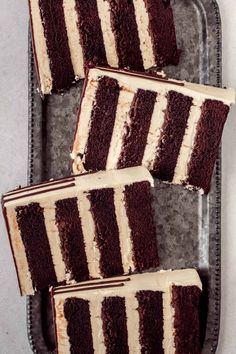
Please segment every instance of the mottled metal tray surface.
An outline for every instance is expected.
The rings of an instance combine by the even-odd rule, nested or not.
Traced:
[[[162,268],[166,269],[173,268],[195,267],[199,270],[204,286],[204,291],[202,299],[201,325],[203,349],[202,353],[206,354],[215,353],[218,339],[220,316],[220,235],[221,169],[219,156],[214,173],[211,192],[207,197],[185,190],[181,187],[167,185],[156,181],[155,191],[156,220],[158,232],[159,252]],[[69,159],[69,154],[75,128],[76,113],[80,100],[82,82],[63,95],[53,95],[42,101],[36,89],[37,85],[35,75],[32,54],[30,44],[29,58],[29,183],[35,183],[49,179],[68,175],[71,171]],[[221,27],[218,6],[214,0],[172,0],[179,47],[183,49],[180,64],[176,67],[169,67],[165,70],[169,77],[184,79],[189,81],[221,86]],[[49,295],[41,293],[27,299],[27,313],[28,333],[32,350],[36,353],[52,353],[55,347]]]

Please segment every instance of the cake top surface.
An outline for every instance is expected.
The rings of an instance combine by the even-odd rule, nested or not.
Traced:
[[[65,299],[71,296],[86,299],[93,299],[99,296],[125,296],[126,294],[144,290],[152,290],[165,292],[169,292],[172,285],[181,286],[196,286],[202,290],[202,286],[200,278],[196,270],[194,269],[185,269],[183,270],[171,270],[149,273],[137,274],[129,276],[111,278],[108,280],[96,280],[88,282],[82,282],[78,284],[61,287],[62,286],[52,289],[52,295],[56,298]]]
[[[235,90],[231,88],[220,88],[212,86],[204,85],[166,78],[163,77],[163,73],[156,74],[158,75],[147,73],[141,73],[133,71],[124,70],[118,69],[113,69],[102,67],[98,67],[96,68],[92,68],[88,71],[87,76],[87,80],[96,80],[100,77],[105,76],[113,78],[118,80],[119,84],[130,85],[132,90],[136,90],[139,88],[158,92],[177,91],[187,96],[202,99],[209,99],[218,100],[228,105],[235,104]]]
[[[19,188],[11,192],[9,192],[3,195],[3,202],[4,206],[23,204],[30,198],[32,202],[41,198],[44,198],[46,192],[48,197],[52,197],[58,195],[59,190],[61,195],[68,194],[69,190],[84,191],[107,188],[111,188],[143,181],[149,181],[152,186],[154,184],[152,176],[146,168],[141,166],[128,168],[115,171],[114,170],[108,171],[102,171],[77,175],[63,179],[55,180],[29,187]]]

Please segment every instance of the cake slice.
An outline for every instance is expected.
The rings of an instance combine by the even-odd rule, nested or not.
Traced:
[[[235,99],[235,92],[231,89],[224,89],[167,79],[162,77],[125,71],[100,68],[91,68],[86,79],[83,96],[78,115],[78,119],[72,154],[74,172],[116,169],[127,167],[142,165],[149,169],[160,180],[175,184],[181,184],[192,189],[200,189],[205,193],[209,192],[212,174],[218,151],[224,125],[231,105]]]
[[[179,52],[177,48],[175,30],[171,5],[169,0],[88,0],[29,0],[29,4],[31,23],[31,28],[36,67],[39,79],[41,92],[45,94],[61,91],[70,87],[74,81],[84,77],[85,67],[90,63],[115,67],[131,68],[135,70],[143,70],[156,65],[160,67],[170,64],[178,64]]]
[[[70,286],[56,288],[52,291],[58,354],[81,353],[127,353],[136,354],[140,353],[171,354],[200,354],[200,347],[199,332],[200,328],[199,319],[199,303],[202,287],[198,273],[193,269],[166,271],[151,273],[147,273],[125,277],[112,278],[100,282],[92,281]]]
[[[142,167],[113,171],[93,173],[52,181],[34,186],[23,188],[3,195],[3,209],[19,281],[20,289],[22,294],[31,294],[48,286],[72,280],[79,282],[92,278],[100,278],[126,274],[132,271],[140,271],[159,266],[151,189],[153,185],[153,179],[147,170]]]

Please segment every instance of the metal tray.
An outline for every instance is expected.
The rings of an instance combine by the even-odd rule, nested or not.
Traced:
[[[199,270],[204,286],[201,309],[201,335],[204,354],[215,353],[218,340],[220,317],[220,243],[221,163],[219,154],[212,182],[212,188],[210,194],[206,197],[179,187],[166,185],[156,181],[155,195],[156,219],[158,232],[159,252],[162,269],[174,268],[195,267]],[[42,101],[36,89],[37,85],[35,75],[30,37],[29,39],[29,184],[35,183],[52,178],[68,175],[71,171],[69,159],[69,154],[76,122],[76,111],[79,104],[82,82],[63,95],[54,95],[47,97]],[[183,50],[180,63],[177,67],[168,67],[165,71],[171,77],[185,79],[189,81],[221,86],[221,25],[218,4],[213,0],[172,0],[179,46]],[[52,353],[55,348],[52,321],[52,316],[49,299],[47,293],[41,293],[27,298],[27,318],[28,334],[31,347],[34,353]]]

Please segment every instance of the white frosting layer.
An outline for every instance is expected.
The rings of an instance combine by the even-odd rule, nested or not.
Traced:
[[[21,193],[17,194],[17,198],[21,199],[11,200],[14,196],[4,195],[4,205],[7,207],[11,205],[17,206],[20,205],[26,205],[35,202],[40,202],[45,199],[54,200],[76,197],[78,192],[82,191],[86,192],[93,189],[114,188],[128,184],[131,184],[136,182],[149,181],[152,186],[155,184],[151,175],[145,167],[140,166],[138,167],[134,167],[113,171],[115,170],[107,171],[101,171],[94,173],[75,176],[74,181],[64,183],[63,181],[61,185],[52,186],[47,184],[45,186],[42,182],[42,188],[36,190],[37,193],[41,192],[40,194],[32,195],[35,191],[24,191],[24,188],[21,189]],[[60,187],[68,186],[67,187],[60,189]],[[50,189],[54,188],[54,190]]]
[[[56,326],[57,330],[56,332],[57,340],[57,346],[58,354],[66,354],[70,353],[70,345],[69,338],[67,332],[67,327],[68,323],[64,315],[64,301],[59,299],[55,299],[55,303],[54,304],[57,315],[55,319]]]
[[[201,106],[204,102],[201,100],[194,99],[191,107],[187,125],[182,143],[179,154],[175,170],[173,179],[173,183],[177,184],[181,184],[182,182],[187,180],[188,176],[188,164],[191,158],[192,153],[197,131],[197,125],[201,116]]]
[[[125,299],[126,312],[127,322],[128,342],[129,350],[130,353],[141,353],[141,347],[139,339],[139,319],[138,306],[139,306],[137,298],[132,294],[127,294],[126,298]]]
[[[123,269],[125,273],[127,273],[131,270],[132,271],[136,270],[135,269],[133,261],[133,247],[131,239],[131,229],[130,229],[124,201],[124,189],[125,188],[121,187],[120,188],[116,188],[114,191],[114,200],[116,216],[117,223],[119,231],[120,239],[120,247],[122,259]]]
[[[175,354],[174,333],[174,309],[171,304],[172,303],[171,284],[168,292],[163,293],[163,343],[164,353],[167,354]]]
[[[39,4],[39,0],[30,0],[30,8],[32,20],[33,32],[34,44],[36,53],[38,68],[39,76],[40,78],[41,90],[43,94],[50,94],[52,89],[52,77],[50,67],[50,63],[47,51],[46,41],[44,35],[44,31],[40,11]]]
[[[66,276],[66,270],[61,251],[60,242],[59,232],[57,227],[56,224],[56,217],[55,204],[50,201],[45,200],[40,202],[40,206],[45,210],[43,210],[47,235],[51,235],[48,238],[49,244],[55,271],[58,283],[59,282],[61,282],[65,280]]]
[[[13,252],[13,254],[17,270],[19,284],[22,296],[28,294],[30,295],[34,294],[34,291],[31,276],[28,265],[28,261],[27,261],[25,249],[21,236],[17,221],[16,212],[14,207],[8,207],[6,216],[8,220],[9,228],[11,232],[12,236],[10,240]]]
[[[139,75],[133,74],[132,72],[127,75],[127,73],[120,70],[118,71],[102,68],[95,68],[90,70],[89,77],[95,80],[99,77],[104,75],[115,79],[119,82],[120,86],[129,86],[134,92],[140,88],[145,90],[149,90],[160,93],[172,90],[194,98],[198,98],[204,100],[209,99],[213,99],[221,101],[227,105],[235,104],[235,92],[232,88],[227,89],[219,88],[215,87],[191,83],[184,81],[173,80],[169,80],[169,82],[152,79]],[[170,82],[180,83],[185,84],[183,86],[177,85]]]
[[[53,203],[59,199],[63,199],[63,197],[69,196],[73,197],[75,195],[75,191],[71,182],[68,182],[53,186],[45,184],[47,185],[42,184],[40,188],[36,190],[30,190],[22,188],[20,193],[16,194],[18,195],[6,196],[4,198],[4,202],[6,207],[12,206],[16,206],[27,205],[34,202],[42,203],[46,200],[51,203]]]
[[[11,196],[12,198],[14,193],[16,196],[22,191],[20,190],[24,190],[24,192],[29,191],[33,189],[38,189],[42,188],[42,184],[44,186],[48,185],[52,186],[59,183],[57,182],[61,181],[60,180],[56,180],[52,179],[51,180],[38,184],[36,184],[25,187],[22,188],[21,186],[16,188],[13,190],[4,194],[4,199],[7,199],[8,195],[9,197]],[[68,178],[61,179],[65,184],[74,180],[74,176],[70,176],[72,177],[66,177]]]
[[[158,291],[163,292],[163,326],[164,332],[163,347],[166,354],[175,354],[174,343],[174,309],[171,304],[172,298],[172,285],[183,286],[196,286],[202,290],[202,285],[198,273],[193,269],[184,269],[186,270],[169,271],[165,271],[150,273],[139,274],[130,276],[130,281],[124,281],[124,286],[110,287],[105,287],[111,285],[109,281],[117,280],[112,285],[118,285],[122,283],[122,279],[128,279],[120,277],[107,279],[107,284],[102,283],[99,289],[97,288],[99,281],[84,282],[79,284],[79,287],[74,286],[68,287],[59,287],[54,289],[54,295],[55,305],[61,300],[61,305],[67,298],[74,297],[90,301],[90,309],[92,330],[95,353],[104,353],[104,347],[102,330],[101,309],[101,304],[105,297],[119,296],[125,298],[129,352],[132,353],[140,353],[139,330],[139,325],[138,302],[135,296],[137,292],[144,290]],[[55,306],[56,319],[61,312],[57,310],[57,305]]]
[[[67,29],[68,42],[70,51],[71,59],[75,75],[76,80],[77,80],[84,77],[84,65],[82,48],[80,42],[80,37],[78,27],[78,15],[76,9],[76,5],[75,0],[63,0],[64,13],[65,19],[66,31]]]
[[[81,221],[81,224],[84,237],[85,250],[87,259],[89,273],[91,277],[96,278],[100,278],[101,276],[99,263],[100,261],[100,253],[95,240],[95,224],[90,210],[91,206],[86,193],[78,192],[77,196],[78,200],[78,208]]]
[[[138,167],[134,167],[122,169],[114,171],[115,170],[105,171],[101,171],[94,173],[77,176],[75,181],[77,190],[86,190],[108,188],[115,188],[126,185],[131,184],[136,182],[149,181],[152,187],[154,185],[154,181],[150,173],[145,167],[140,166]]]
[[[96,92],[98,86],[98,82],[93,80],[88,79],[86,90],[86,95],[83,97],[80,110],[80,117],[83,117],[79,121],[77,128],[76,135],[71,156],[73,160],[74,158],[73,169],[74,173],[78,173],[78,171],[83,172],[84,170],[83,164],[83,160],[78,154],[84,155],[86,145],[88,140],[90,127],[92,108],[93,110],[93,103],[95,98]]]
[[[59,187],[62,188],[69,186],[74,181],[74,177],[70,178],[72,179],[58,180],[53,180],[49,182],[42,183],[34,186],[29,186],[21,188],[15,189],[14,191],[4,194],[4,202],[8,202],[10,200],[20,198],[18,197],[28,196],[33,193],[40,193],[50,189],[55,189]]]
[[[146,167],[150,170],[152,170],[156,155],[157,151],[157,144],[160,138],[162,126],[163,126],[165,115],[165,110],[167,106],[167,99],[164,94],[159,95],[158,93],[152,117],[149,131],[147,139],[147,142],[142,162],[142,165]]]
[[[97,354],[105,354],[106,352],[106,348],[105,348],[103,332],[101,315],[102,305],[101,301],[91,301],[89,304],[90,313],[91,319],[91,323],[92,333],[93,343],[94,353]]]
[[[136,274],[129,276],[130,281],[124,281],[124,286],[120,287],[119,286],[110,288],[106,288],[104,284],[101,285],[101,288],[97,289],[96,288],[100,282],[105,282],[109,283],[109,280],[117,280],[117,284],[121,284],[123,279],[127,279],[128,276],[111,278],[104,280],[94,280],[89,282],[80,282],[78,288],[76,285],[72,286],[56,287],[54,290],[54,297],[57,298],[65,299],[69,297],[68,293],[64,293],[64,291],[71,290],[72,296],[91,301],[100,297],[103,299],[104,297],[117,296],[125,297],[128,294],[143,290],[159,291],[164,292],[169,292],[171,285],[182,286],[196,286],[202,291],[202,286],[200,278],[196,270],[194,269],[185,269],[183,270],[169,270],[150,273]],[[83,291],[83,284],[86,289]],[[88,290],[88,286],[92,290]]]
[[[127,90],[123,88],[120,92],[119,97],[116,114],[116,118],[115,122],[111,141],[108,156],[106,165],[106,169],[116,169],[122,149],[122,140],[127,128],[130,124],[130,118],[129,113],[132,102],[134,97],[134,93]]]
[[[114,34],[111,27],[111,23],[110,6],[109,1],[99,0],[97,0],[97,5],[98,13],[99,19],[100,17],[102,31],[107,60],[108,65],[112,67],[118,67],[119,65],[118,57],[116,49],[115,38]]]
[[[149,18],[148,14],[146,10],[145,2],[142,0],[133,0],[133,2],[135,10],[136,20],[138,31],[140,42],[140,48],[143,60],[143,64],[145,70],[155,65],[155,59],[154,55],[152,42],[151,37],[149,31]]]

